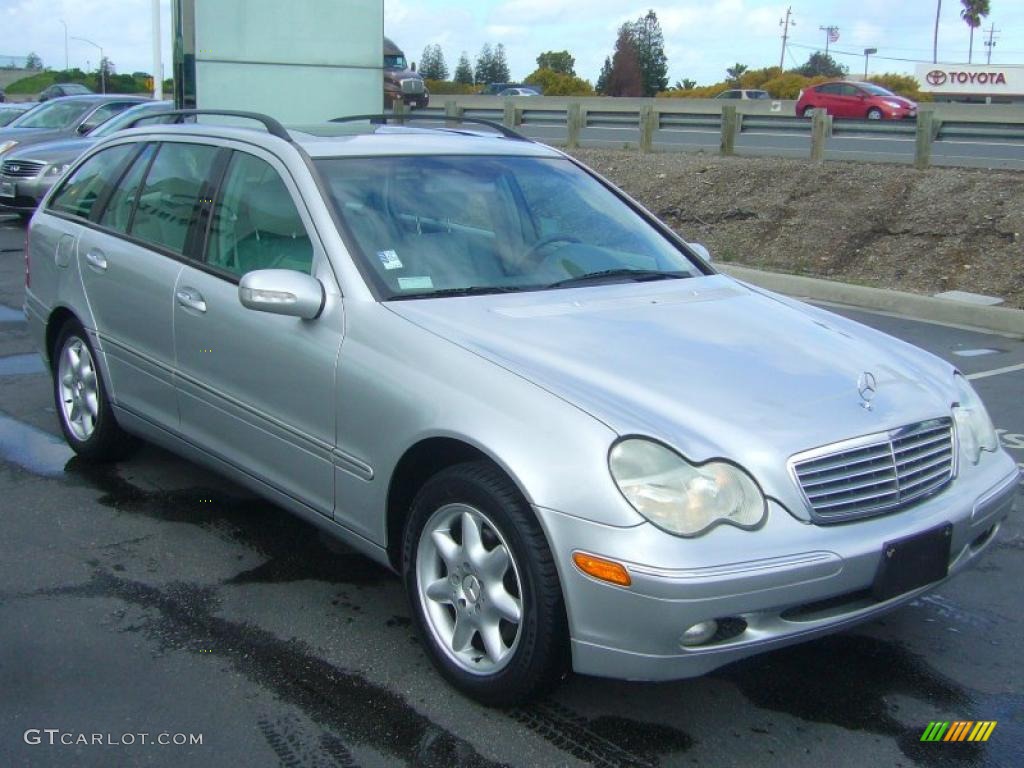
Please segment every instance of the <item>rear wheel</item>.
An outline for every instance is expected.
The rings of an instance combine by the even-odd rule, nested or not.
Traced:
[[[874,107],[869,109],[867,113],[867,118],[870,120],[882,120],[883,114],[881,110]]]
[[[69,319],[59,333],[52,352],[54,371],[53,381],[55,405],[65,439],[75,452],[86,458],[97,461],[113,461],[126,457],[137,445],[137,440],[123,431],[115,420],[96,361],[96,357],[86,334],[78,322]]]
[[[403,574],[414,618],[432,662],[449,682],[464,693],[490,706],[512,706],[541,694],[554,685],[567,671],[567,629],[563,601],[555,566],[545,538],[528,504],[508,478],[490,462],[472,462],[445,469],[426,483],[414,501],[403,541]]]

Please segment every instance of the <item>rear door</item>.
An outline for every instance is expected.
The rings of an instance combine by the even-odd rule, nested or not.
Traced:
[[[171,428],[177,426],[177,409],[172,380],[173,355],[171,299],[174,282],[182,265],[174,259],[130,238],[129,227],[139,185],[155,155],[155,145],[132,142],[105,149],[83,164],[53,197],[50,212],[83,222],[77,246],[78,266],[99,345],[106,361],[111,397],[115,404]]]
[[[338,289],[308,213],[286,168],[270,154],[253,148],[232,153],[210,212],[204,263],[184,267],[175,288],[174,318],[179,397],[183,433],[189,439],[282,492],[331,517],[334,507],[335,373],[344,330],[343,307]],[[238,281],[243,274],[258,269],[288,269],[314,275],[324,284],[325,302],[321,315],[312,321],[249,310],[238,301]]]

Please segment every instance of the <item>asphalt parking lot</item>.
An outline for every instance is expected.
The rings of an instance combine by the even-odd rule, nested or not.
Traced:
[[[60,437],[48,381],[21,316],[24,229],[12,219],[0,219],[0,587],[0,765],[563,766],[1017,766],[1024,765],[1024,531],[1018,511],[981,565],[897,612],[854,630],[734,664],[702,679],[643,685],[575,676],[544,702],[508,712],[486,710],[453,693],[434,672],[414,638],[400,581],[368,560],[321,538],[312,528],[196,466],[149,447],[118,467],[94,467],[75,459]],[[840,308],[845,314],[943,355],[973,377],[1009,450],[1024,464],[1024,340]],[[999,721],[987,743],[924,743],[919,740],[929,721]]]

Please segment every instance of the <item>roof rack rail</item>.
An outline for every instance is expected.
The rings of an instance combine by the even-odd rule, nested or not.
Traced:
[[[230,110],[192,109],[184,109],[159,112],[141,116],[128,124],[125,128],[135,127],[148,120],[161,120],[165,122],[167,117],[175,117],[171,124],[182,124],[186,117],[208,115],[224,116],[248,119],[262,123],[269,134],[293,143],[293,139],[286,130],[276,119],[264,114],[253,112]]]
[[[361,121],[368,121],[374,124],[385,124],[389,121],[405,121],[414,120],[436,122],[453,122],[479,124],[492,128],[506,138],[533,143],[532,139],[500,123],[482,118],[468,117],[456,117],[443,115],[405,114],[383,113],[337,117],[330,120],[331,123],[343,123]]]

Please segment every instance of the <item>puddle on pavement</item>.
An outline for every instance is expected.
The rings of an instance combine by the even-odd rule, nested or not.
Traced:
[[[18,421],[0,412],[0,458],[23,468],[35,474],[46,476],[58,476],[63,474],[65,467],[74,454],[62,438]]]
[[[0,305],[0,323],[4,324],[9,323],[24,323],[26,320],[24,313],[21,309],[17,309],[5,306],[6,305]]]
[[[925,661],[896,643],[862,635],[839,634],[738,662],[712,674],[717,678],[732,682],[754,705],[801,719],[894,738],[902,752],[916,764],[934,766],[1005,764],[991,761],[999,750],[1011,747],[966,743],[942,750],[919,740],[928,722],[908,723],[896,718],[897,710],[887,699],[897,695],[914,699],[936,714],[932,719],[997,720],[1000,711],[1018,709],[1022,697],[973,694],[929,667]]]
[[[440,768],[456,765],[472,768],[488,768],[499,765],[480,755],[470,743],[445,730],[408,705],[400,695],[353,672],[342,670],[326,661],[300,640],[283,640],[253,625],[233,622],[215,615],[218,605],[211,589],[178,583],[162,588],[119,578],[98,570],[86,584],[49,590],[40,594],[56,597],[116,598],[143,609],[147,615],[136,629],[152,639],[163,650],[176,650],[215,655],[229,662],[236,671],[275,694],[281,700],[298,707],[315,723],[336,733],[347,745],[363,745],[411,765]]]
[[[0,357],[0,377],[8,376],[41,374],[46,372],[46,367],[41,357],[35,353],[7,356]]]
[[[173,491],[144,490],[124,480],[113,466],[92,464],[77,458],[67,464],[68,477],[82,479],[100,491],[99,503],[123,513],[143,515],[157,520],[191,524],[215,531],[254,550],[267,558],[264,563],[234,576],[227,582],[233,584],[262,583],[281,583],[302,580],[315,580],[343,584],[370,584],[394,578],[390,571],[339,543],[325,540],[325,534],[286,511],[260,498],[235,496],[216,489],[198,487]]]

